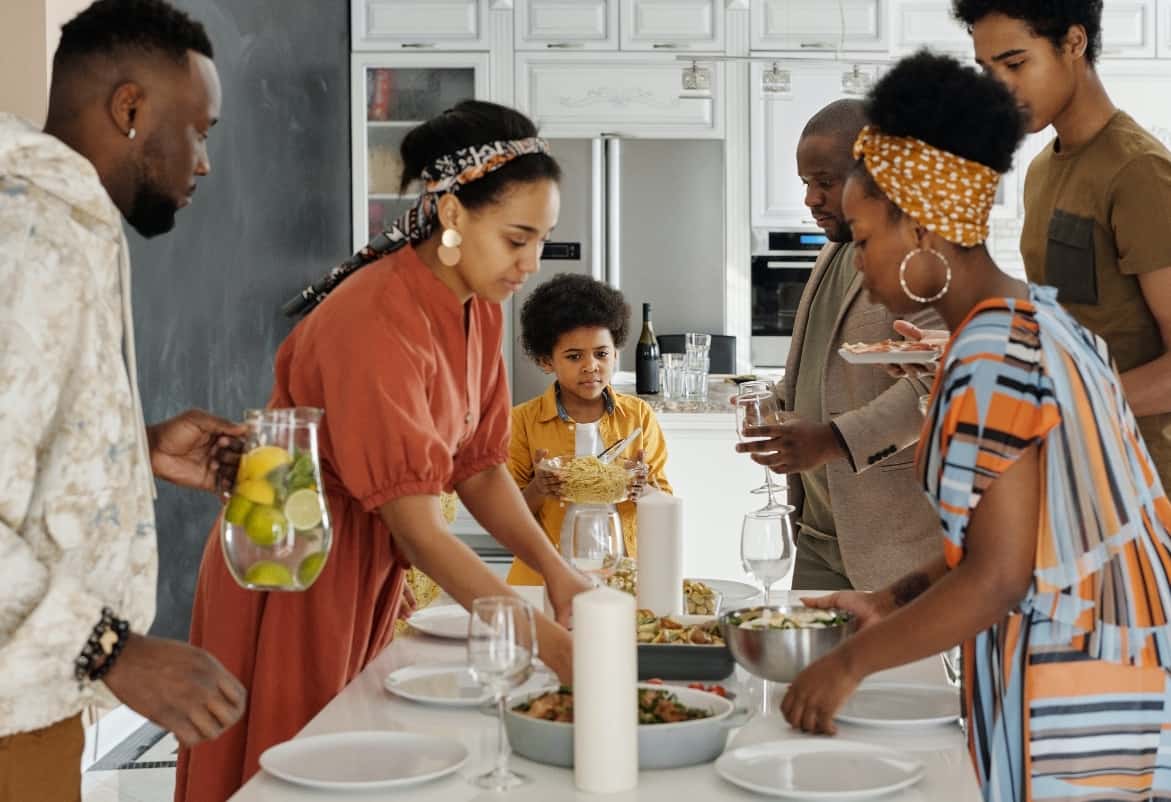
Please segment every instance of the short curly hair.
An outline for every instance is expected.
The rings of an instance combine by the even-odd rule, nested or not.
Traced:
[[[54,70],[73,67],[94,55],[120,56],[128,52],[165,55],[179,64],[185,64],[189,50],[210,58],[214,57],[212,45],[204,26],[164,0],[98,0],[63,26],[60,41],[54,56]]]
[[[953,0],[953,12],[955,17],[969,29],[986,16],[996,13],[1025,22],[1035,35],[1049,39],[1056,49],[1061,49],[1070,26],[1079,25],[1084,27],[1087,37],[1086,60],[1089,65],[1094,65],[1101,49],[1101,21],[1104,0]]]
[[[558,340],[566,333],[582,327],[609,329],[617,349],[625,344],[629,330],[630,308],[621,292],[584,274],[558,274],[537,287],[524,303],[521,312],[521,342],[526,353],[534,360],[551,358]]]

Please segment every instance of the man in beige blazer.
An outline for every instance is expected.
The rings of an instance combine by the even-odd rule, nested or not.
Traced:
[[[755,452],[752,459],[788,475],[789,502],[795,508],[797,548],[793,582],[794,589],[876,589],[887,585],[942,551],[939,521],[917,481],[914,454],[922,422],[918,399],[931,391],[928,382],[919,378],[894,378],[881,367],[847,364],[837,353],[843,342],[879,341],[892,336],[896,318],[862,291],[861,274],[854,269],[852,235],[841,209],[842,186],[853,164],[852,145],[866,118],[861,100],[840,100],[824,108],[807,123],[797,149],[798,174],[806,187],[805,203],[830,241],[822,250],[800,300],[784,380],[776,389],[785,409],[796,415],[780,425],[761,428],[771,439],[736,446],[740,452]],[[910,320],[921,328],[942,329],[942,322],[930,311]]]

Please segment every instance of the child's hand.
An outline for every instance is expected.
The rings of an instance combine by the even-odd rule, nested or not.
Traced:
[[[548,455],[548,451],[544,449],[538,449],[534,457],[534,476],[530,486],[533,492],[542,497],[561,499],[563,491],[563,481],[558,471],[543,469],[542,464]]]
[[[628,487],[630,501],[636,501],[645,493],[648,482],[649,468],[644,459],[644,451],[639,450],[634,459],[625,461],[625,467],[629,470],[634,472]]]

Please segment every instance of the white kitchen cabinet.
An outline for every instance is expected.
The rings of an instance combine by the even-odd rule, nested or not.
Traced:
[[[353,50],[381,51],[398,50],[489,50],[487,23],[491,0],[352,0],[352,42]]]
[[[842,77],[850,71],[849,65],[778,60],[774,63],[753,63],[751,71],[751,144],[753,169],[751,173],[751,215],[753,228],[815,228],[815,223],[804,203],[804,187],[797,175],[796,152],[801,132],[806,122],[825,105],[840,98],[861,96],[844,90]],[[873,80],[877,78],[877,67],[859,68],[863,75]],[[774,65],[778,73],[769,78]]]
[[[712,65],[712,91],[709,97],[680,97],[684,65],[671,56],[651,54],[614,54],[601,58],[584,54],[577,56],[566,53],[518,53],[516,67],[516,105],[536,121],[544,137],[589,138],[611,133],[626,137],[665,138],[722,138],[724,131],[724,103],[721,65]]]
[[[1102,37],[1101,58],[1106,59],[1139,58],[1155,58],[1157,50],[1156,0],[1104,0],[1102,16]]]
[[[718,52],[724,50],[724,0],[622,0],[620,34],[621,49],[632,51],[644,50],[695,51]]]
[[[514,11],[515,35],[516,50],[617,50],[619,43],[619,0],[517,0]]]
[[[927,47],[934,51],[952,54],[964,61],[971,61],[973,57],[973,48],[970,36],[966,29],[954,16],[951,3],[944,0],[893,0],[891,29],[894,37],[894,48],[897,55],[902,55]]]
[[[751,0],[751,21],[750,44],[752,50],[783,51],[887,51],[889,46],[886,11],[889,0]]]
[[[1115,106],[1131,115],[1137,122],[1171,148],[1171,105],[1164,100],[1171,96],[1171,61],[1161,61],[1141,62],[1112,62],[1099,65],[1099,74],[1108,93]]]
[[[1156,13],[1157,39],[1156,50],[1159,58],[1171,58],[1171,0],[1157,0]]]
[[[415,192],[400,193],[401,165],[398,148],[409,129],[466,99],[489,99],[489,55],[484,53],[356,53],[351,56],[353,229],[355,249],[366,244],[370,237],[398,217],[414,200]]]

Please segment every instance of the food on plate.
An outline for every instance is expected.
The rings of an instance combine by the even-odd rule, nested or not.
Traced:
[[[853,354],[886,353],[900,353],[921,352],[934,355],[938,353],[940,349],[936,344],[929,342],[888,339],[879,342],[869,343],[844,343],[841,348]]]
[[[636,612],[637,634],[638,642],[653,644],[707,645],[721,646],[725,645],[718,622],[714,619],[695,624],[684,624],[669,617],[659,617],[651,610],[641,609]]]
[[[739,611],[729,615],[727,621],[732,625],[747,629],[823,629],[840,626],[849,622],[849,616],[837,611],[808,608],[793,609],[786,612],[764,608]]]
[[[689,615],[715,615],[718,607],[718,597],[715,590],[703,582],[685,579],[682,584],[685,600],[685,612]],[[617,558],[607,557],[603,562],[603,568],[608,569],[616,565],[614,572],[607,579],[608,586],[637,596],[637,564],[634,559],[627,557]]]
[[[653,724],[674,723],[709,717],[713,714],[708,710],[687,707],[680,702],[674,694],[667,690],[639,688],[638,693],[639,724]],[[563,723],[573,723],[573,698],[571,689],[563,686],[557,690],[545,693],[513,707],[514,712],[534,718]]]

